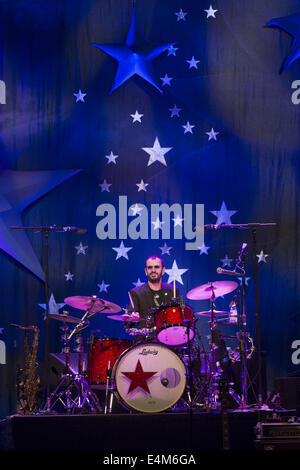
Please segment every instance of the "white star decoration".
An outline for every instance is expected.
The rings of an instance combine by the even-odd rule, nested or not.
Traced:
[[[135,287],[138,287],[144,284],[140,279],[139,277],[136,283],[135,281],[134,283],[133,283]]]
[[[262,250],[261,249],[260,254],[256,255],[258,258],[258,263],[263,262],[267,263],[266,262],[266,257],[270,256],[268,254],[264,254]]]
[[[162,81],[162,86],[169,85],[167,86],[171,86],[171,80],[173,80],[173,78],[168,76],[166,73],[165,76],[160,78]]]
[[[133,122],[132,120],[133,124],[135,122],[140,122],[141,124],[141,119],[144,115],[143,114],[139,114],[137,110],[136,110],[135,114],[133,114],[129,115],[133,118]]]
[[[182,226],[182,222],[184,221],[184,218],[180,218],[178,213],[175,218],[171,219],[174,221],[174,226],[175,228],[178,224],[178,226]]]
[[[168,276],[169,276],[168,281],[168,283],[170,283],[174,281],[174,280],[182,284],[183,284],[182,278],[181,276],[189,269],[180,269],[178,268],[176,260],[175,261],[174,259],[173,264],[171,269],[166,269],[165,271]]]
[[[204,254],[208,255],[208,249],[210,249],[210,247],[205,245],[205,243],[202,244],[202,245],[197,248],[200,250],[200,254],[199,252],[200,255]]]
[[[207,14],[207,18],[211,17],[216,18],[215,14],[218,10],[216,9],[214,10],[211,4],[208,10],[204,10]]]
[[[64,303],[56,303],[53,293],[52,293],[49,300],[49,314],[57,314],[61,313],[58,311],[66,304]],[[43,308],[46,312],[47,308],[46,304],[39,304],[39,306]],[[46,318],[45,316],[44,319]]]
[[[75,248],[77,251],[76,255],[77,253],[77,255],[81,254],[85,255],[86,253],[86,249],[87,251],[88,246],[83,246],[81,241],[80,243],[77,247],[76,245]]]
[[[107,292],[107,288],[111,285],[107,284],[105,284],[104,280],[103,279],[101,284],[98,284],[99,290],[99,292]]]
[[[184,129],[184,134],[188,133],[188,132],[193,134],[193,133],[192,129],[196,126],[190,124],[189,121],[185,124],[187,125],[182,125],[182,126]]]
[[[166,254],[170,255],[170,250],[173,248],[168,246],[167,245],[165,242],[163,247],[160,247],[160,248],[162,252],[161,254],[163,255]]]
[[[217,138],[216,138],[219,133],[219,132],[214,131],[213,127],[210,132],[206,132],[206,133],[208,136],[208,141],[209,141],[213,139],[213,140],[217,140]]]
[[[171,110],[171,117],[175,116],[179,117],[179,114],[182,109],[181,108],[177,108],[176,104],[175,103],[174,107],[169,109],[170,112]]]
[[[194,68],[198,69],[198,68],[197,64],[201,61],[197,60],[196,61],[193,55],[192,59],[186,61],[189,65],[189,70],[190,68]]]
[[[161,229],[162,231],[162,226],[165,222],[164,221],[160,221],[158,216],[155,221],[152,222],[154,230]]]
[[[119,248],[116,247],[111,249],[117,252],[116,260],[117,260],[121,257],[123,257],[129,260],[128,255],[127,253],[133,248],[131,247],[125,247],[123,241],[121,241]]]
[[[110,192],[110,191],[109,187],[113,184],[108,184],[105,178],[102,184],[99,184],[99,185],[101,188],[101,192],[106,191],[106,192]]]
[[[118,155],[114,155],[112,151],[111,150],[110,155],[106,155],[105,158],[109,159],[108,160],[107,164],[112,163],[116,164],[116,158],[118,158]]]
[[[160,162],[161,163],[166,166],[167,166],[167,164],[164,155],[172,149],[172,147],[170,148],[165,148],[161,147],[157,136],[154,143],[154,144],[152,148],[142,148],[142,151],[143,150],[150,155],[149,161],[147,166],[149,166],[156,161]]]
[[[133,207],[133,204],[130,208],[130,209],[132,212],[131,216],[132,215],[135,216],[136,214],[140,214],[140,213],[143,209],[145,207],[140,206],[136,203]]]
[[[150,184],[146,183],[145,184],[143,180],[142,179],[141,182],[136,184],[138,187],[138,192],[143,191],[147,192],[147,191],[146,187]]]
[[[66,275],[65,273],[66,281],[67,281],[71,280],[72,282],[74,275],[75,274],[71,274],[69,271]]]
[[[182,7],[179,12],[174,13],[177,17],[177,21],[184,20],[182,21],[186,21],[185,15],[186,17],[187,13],[188,12],[183,12]]]
[[[168,49],[168,56],[172,55],[176,56],[176,52],[178,49],[179,48],[175,48],[174,45],[171,45]]]
[[[223,200],[221,207],[222,208],[218,211],[210,211],[211,213],[217,217],[216,225],[227,224],[231,224],[231,216],[235,214],[238,211],[231,211],[227,209],[224,201]]]
[[[227,266],[231,267],[231,263],[233,260],[234,259],[229,259],[227,254],[224,256],[226,257],[220,260],[222,263],[222,267],[225,268],[223,267]]]
[[[84,98],[86,95],[86,93],[82,93],[80,89],[78,92],[79,93],[75,93],[73,94],[76,98],[76,104],[79,100],[80,101],[84,102]]]

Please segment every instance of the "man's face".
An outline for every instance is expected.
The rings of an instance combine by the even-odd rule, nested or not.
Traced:
[[[148,278],[149,281],[155,283],[160,281],[165,271],[165,267],[163,267],[160,259],[156,258],[151,258],[146,261],[145,273]]]

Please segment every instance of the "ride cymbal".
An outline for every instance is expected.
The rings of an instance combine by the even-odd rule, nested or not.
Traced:
[[[106,313],[118,313],[122,308],[118,305],[103,299],[98,298],[95,296],[87,297],[89,296],[75,296],[64,299],[64,302],[68,305],[75,308],[86,311],[89,310],[89,313],[99,313],[97,312]]]
[[[214,298],[224,295],[233,291],[238,287],[238,283],[231,281],[213,281],[215,282],[210,282],[206,284],[201,285],[189,291],[186,295],[187,298],[191,300],[203,300],[212,298],[212,295],[214,295]]]

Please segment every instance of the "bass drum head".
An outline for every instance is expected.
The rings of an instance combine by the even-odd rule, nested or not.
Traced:
[[[184,364],[177,354],[161,344],[155,343],[142,343],[134,346],[122,354],[116,363],[113,372],[113,376],[118,396],[126,408],[131,408],[144,413],[155,413],[163,411],[173,406],[181,397],[185,389],[186,383],[186,369]]]

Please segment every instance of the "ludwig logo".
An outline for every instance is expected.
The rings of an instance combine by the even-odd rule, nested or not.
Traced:
[[[1,80],[0,81],[0,104],[6,104],[6,89],[5,82]]]

